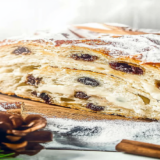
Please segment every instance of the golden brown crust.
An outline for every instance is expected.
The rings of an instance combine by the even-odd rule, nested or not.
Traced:
[[[105,57],[110,60],[123,61],[140,65],[153,68],[159,70],[160,66],[160,62],[148,62],[139,58],[141,56],[142,58],[142,54],[141,53],[130,56],[131,55],[123,55],[125,54],[121,51],[119,51],[116,53],[116,57],[114,57],[114,53],[110,53],[112,52],[108,49],[107,50],[107,45],[115,45],[114,43],[114,39],[117,39],[113,37],[113,42],[106,41],[102,39],[92,39],[72,40],[52,40],[54,39],[48,40],[41,39],[37,40],[5,40],[0,42],[0,49],[4,47],[11,46],[35,46],[39,46],[43,48],[48,49],[48,51],[43,51],[44,56],[45,55],[49,55],[48,54],[52,56],[52,54],[53,53],[49,53],[49,50],[51,50],[51,52],[57,47],[59,48],[60,46],[62,49],[71,50],[84,50],[94,52],[97,56],[99,55]],[[121,39],[126,39],[126,38],[122,36]],[[134,41],[134,36],[133,39]],[[80,45],[83,44],[82,46]]]
[[[98,50],[85,47],[73,46],[69,47],[70,51],[71,50],[84,50],[89,52],[90,51],[94,52],[97,56],[99,55],[104,57],[111,61],[122,62],[132,63],[134,65],[136,64],[142,67],[144,66],[144,67],[157,70],[158,72],[160,68],[160,63],[142,63],[142,61],[141,61],[137,59],[136,60],[137,55],[131,57],[127,56],[120,57],[118,58],[114,58],[110,55],[109,54],[109,49],[108,51],[103,49],[103,48]],[[64,47],[62,48],[67,50],[68,48],[68,47]]]

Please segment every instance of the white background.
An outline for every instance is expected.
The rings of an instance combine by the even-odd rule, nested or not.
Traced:
[[[33,32],[37,30],[51,29],[56,31],[61,29],[67,24],[83,23],[90,22],[115,22],[127,24],[131,26],[141,28],[145,28],[160,29],[160,17],[159,19],[160,11],[160,0],[0,0],[0,38],[19,35],[24,33]]]

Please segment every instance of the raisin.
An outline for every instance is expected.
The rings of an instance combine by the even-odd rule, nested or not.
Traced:
[[[88,103],[86,106],[86,108],[90,109],[94,111],[100,111],[104,110],[104,107],[103,106],[99,106],[95,105],[92,103]]]
[[[75,60],[79,60],[90,61],[94,61],[98,59],[98,57],[96,56],[91,55],[87,54],[72,54],[71,58],[73,58]]]
[[[91,96],[89,96],[83,92],[82,91],[78,91],[77,93],[76,91],[74,97],[81,99],[87,99]]]
[[[139,75],[142,75],[143,74],[143,70],[141,68],[127,64],[128,63],[116,62],[112,62],[110,63],[109,64],[112,69],[113,69],[127,73]]]
[[[94,87],[99,86],[99,82],[98,82],[94,79],[87,77],[81,77],[80,79],[79,77],[77,81],[86,85],[89,85]]]
[[[49,95],[45,93],[41,93],[39,96],[39,98],[43,99],[45,102],[45,103],[50,104],[51,103],[51,99]]]
[[[28,54],[32,52],[27,48],[25,47],[19,47],[12,52],[12,53],[17,55],[24,54]]]
[[[26,84],[33,85],[33,86],[37,86],[40,82],[42,79],[43,78],[36,78],[32,75],[30,73],[27,77]]]
[[[40,94],[35,91],[32,91],[31,93],[32,95],[42,99],[46,102],[44,103],[51,104],[51,98],[48,94],[44,93],[42,93]]]
[[[37,92],[36,91],[32,91],[31,93],[32,95],[37,97]]]

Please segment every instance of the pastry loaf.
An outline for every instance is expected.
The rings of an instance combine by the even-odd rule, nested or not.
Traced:
[[[155,110],[154,112],[149,99],[145,97],[137,90],[124,81],[116,77],[103,74],[99,74],[89,71],[76,70],[68,69],[61,69],[47,66],[43,68],[32,71],[28,73],[24,73],[17,75],[13,72],[13,76],[3,81],[3,85],[1,89],[1,92],[9,94],[15,94],[21,97],[28,98],[38,101],[44,102],[50,104],[55,104],[67,107],[97,112],[102,113],[119,115],[123,115],[129,117],[138,117],[147,118],[145,117],[154,118],[151,113],[159,114]],[[12,86],[10,85],[12,82]],[[19,79],[19,81],[16,80]]]
[[[82,38],[69,39],[69,34],[62,34],[64,37],[60,39],[9,39],[5,40],[0,43],[0,57],[1,61],[0,66],[0,92],[7,94],[15,94],[21,97],[28,98],[33,100],[45,102],[51,104],[55,104],[63,106],[106,114],[114,114],[129,117],[141,118],[160,119],[160,72],[159,68],[160,58],[160,36],[155,34],[148,34],[140,32],[138,34],[130,35],[118,35],[120,36],[107,35],[103,37],[94,39],[94,33],[92,39]]]

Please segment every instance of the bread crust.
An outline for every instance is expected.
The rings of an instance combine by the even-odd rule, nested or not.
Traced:
[[[7,73],[5,75],[14,77],[16,82],[16,74],[20,72],[20,81],[28,74],[37,73],[33,71],[37,70],[39,75],[44,75],[44,77],[56,72],[61,72],[63,69],[67,75],[71,75],[74,71],[75,74],[86,74],[99,80],[104,79],[108,76],[117,83],[117,79],[120,79],[120,83],[125,82],[128,87],[127,93],[133,93],[133,95],[140,95],[149,99],[152,103],[153,107],[155,106],[156,113],[159,106],[158,102],[160,99],[160,92],[158,88],[155,84],[156,81],[159,81],[160,77],[159,73],[160,65],[160,58],[157,53],[160,51],[160,37],[156,35],[125,35],[116,37],[112,36],[108,36],[103,39],[102,38],[92,39],[78,39],[74,40],[70,39],[58,39],[60,40],[52,39],[41,39],[31,40],[27,39],[5,40],[0,42],[0,57],[2,61],[0,65],[0,72]],[[114,69],[109,65],[114,62],[117,63],[123,63],[128,65],[132,68],[136,67],[142,70],[142,74],[127,73],[126,71]],[[103,111],[97,113],[111,114],[120,115],[128,117],[141,118],[148,118],[147,116],[136,113],[131,109],[125,109],[125,112],[107,111],[103,112]],[[21,97],[43,102],[45,102],[40,98],[15,92],[1,87],[0,92],[6,94],[11,95],[15,94]],[[50,102],[53,104],[74,108],[76,109],[90,111],[90,109],[85,108],[78,104],[79,103],[67,104],[62,102],[58,103]],[[31,52],[27,53],[22,53],[16,52],[16,54],[13,52],[19,47],[25,47]],[[90,57],[94,56],[97,58],[89,60],[85,59],[82,55]],[[11,69],[12,64],[16,69],[13,69],[13,73],[8,71],[7,68]],[[156,119],[160,119],[160,114],[149,118]],[[1,77],[4,75],[0,75],[1,81],[7,84],[6,80]],[[74,53],[78,58],[73,58]],[[150,92],[154,89],[153,93]],[[153,56],[157,55],[156,57]],[[22,86],[23,89],[23,83]]]
[[[52,40],[54,39],[46,40],[42,39],[34,40],[6,40],[0,41],[0,49],[5,49],[8,47],[25,46],[27,46],[40,47],[44,49],[48,49],[48,51],[46,53],[44,50],[43,54],[46,55],[50,54],[49,55],[54,56],[52,53],[54,49],[60,48],[60,50],[85,50],[92,53],[92,51],[95,55],[100,56],[104,56],[102,57],[115,61],[113,60],[119,61],[123,61],[140,65],[147,67],[149,67],[160,70],[159,69],[160,67],[160,62],[158,59],[157,62],[148,62],[144,59],[142,59],[143,53],[139,53],[138,56],[135,52],[135,55],[128,55],[122,52],[116,53],[116,57],[115,57],[114,53],[109,51],[109,49],[107,49],[107,45],[111,44],[115,45],[114,43],[114,39],[121,38],[121,41],[126,40],[129,38],[125,36],[120,36],[122,37],[115,37],[117,38],[112,37],[113,42],[108,41],[104,39],[92,39],[72,40]],[[131,41],[135,39],[136,37],[133,36]],[[159,41],[160,43],[160,39],[159,37]],[[147,37],[143,37],[146,38],[147,40]],[[160,44],[158,45],[159,47],[160,45]]]

